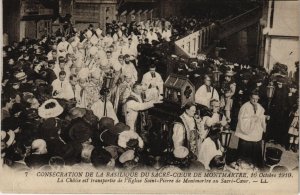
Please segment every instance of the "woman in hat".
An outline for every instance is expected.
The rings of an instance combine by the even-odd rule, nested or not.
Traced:
[[[49,153],[57,154],[58,153],[57,148],[58,148],[65,144],[65,142],[61,139],[60,135],[62,126],[62,121],[57,117],[63,113],[63,107],[59,104],[57,100],[53,99],[50,99],[46,101],[39,107],[38,112],[38,114],[42,119],[41,125],[39,129],[39,133],[41,138],[45,140],[47,144]]]

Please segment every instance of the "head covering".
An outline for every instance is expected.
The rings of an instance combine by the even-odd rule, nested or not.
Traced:
[[[81,42],[79,42],[78,45],[78,49],[83,49],[84,48],[84,44]]]
[[[111,132],[110,129],[107,129],[100,133],[100,134],[99,138],[102,143],[103,146],[117,146],[118,144],[118,135]]]
[[[13,115],[18,113],[24,111],[24,105],[23,105],[20,103],[17,103],[13,104],[11,111],[12,116]]]
[[[250,80],[252,76],[252,73],[251,72],[247,70],[248,71],[242,71],[241,75],[241,79],[244,80]]]
[[[93,34],[92,31],[89,30],[86,32],[87,38],[91,38]]]
[[[20,119],[15,117],[6,117],[8,118],[4,118],[2,121],[2,130],[6,131],[13,130],[13,131],[19,127],[20,127],[21,123]]]
[[[60,168],[64,167],[65,163],[65,161],[62,157],[58,156],[54,156],[50,158],[49,161],[49,165],[55,168],[60,167]]]
[[[71,45],[74,49],[78,44],[78,42],[74,41],[72,43],[71,41]]]
[[[123,148],[133,148],[137,147],[142,148],[144,147],[144,143],[140,136],[135,132],[130,130],[131,131],[123,131],[123,132],[119,134],[118,145]],[[137,140],[137,146],[133,145],[134,141],[132,140]]]
[[[82,118],[86,113],[86,109],[77,107],[73,108],[69,111],[70,118],[73,119],[78,118]]]
[[[179,146],[178,148],[177,146],[173,152],[174,156],[177,158],[183,159],[184,158],[188,156],[189,152],[189,151],[186,147],[182,146]]]
[[[281,159],[282,153],[283,153],[282,150],[279,149],[274,147],[267,147],[266,150],[266,164],[270,166],[272,166],[279,163]]]
[[[90,41],[92,45],[97,45],[98,41],[98,39],[96,35],[93,35],[90,40]]]
[[[1,131],[1,141],[6,143],[7,147],[11,146],[13,143],[15,139],[15,133],[11,130],[7,131],[8,132],[4,131]]]
[[[123,149],[119,149],[121,148],[117,146],[106,146],[104,149],[108,151],[111,155],[113,159],[117,159],[119,156],[119,152]]]
[[[92,145],[88,144],[84,144],[83,147],[82,151],[81,152],[81,157],[84,162],[90,162],[91,160],[91,154],[93,150],[95,147]]]
[[[118,144],[118,137],[121,132],[125,131],[130,129],[131,128],[123,123],[119,123],[114,126],[108,129],[105,129],[100,135],[100,140],[103,144],[105,146],[117,146]],[[138,141],[136,139],[135,145],[139,144],[138,143]]]
[[[95,30],[97,35],[99,36],[97,37],[100,37],[102,33],[102,30],[99,28],[98,28]]]
[[[112,127],[110,131],[114,134],[118,135],[119,134],[123,132],[124,131],[130,130],[130,127],[127,125],[121,122],[117,123],[114,127]]]
[[[86,122],[93,127],[96,127],[98,123],[98,117],[95,115],[94,114],[92,110],[86,110],[86,112],[84,116],[82,117],[85,122]]]
[[[27,75],[23,72],[19,72],[15,74],[15,78],[19,81],[21,81],[27,78]]]
[[[47,145],[45,140],[41,139],[37,139],[33,141],[31,145],[31,150],[34,151],[41,151],[45,148],[46,148]]]
[[[58,133],[61,128],[61,123],[55,118],[49,118],[45,120],[44,120],[41,125],[41,131],[40,133],[42,137],[46,139],[54,137],[54,138],[58,137]]]
[[[134,159],[135,157],[135,156],[134,152],[135,154],[134,150],[129,150],[125,152],[119,157],[119,162],[123,164],[124,163],[128,161],[130,161]]]
[[[80,79],[84,79],[88,78],[89,74],[89,69],[87,68],[83,68],[79,71],[78,76]]]
[[[296,82],[292,82],[290,85],[290,89],[291,88],[297,89],[298,88],[298,84]]]
[[[215,155],[217,156],[214,156],[211,160],[209,164],[209,167],[212,169],[222,169],[225,165],[225,161],[224,157],[220,155]]]
[[[112,129],[112,128],[114,125],[114,120],[112,118],[106,117],[102,117],[99,122],[99,127],[100,131],[102,131],[106,129]]]
[[[61,150],[62,152],[62,154],[61,155],[66,162],[66,164],[74,164],[74,162],[78,162],[79,158],[80,159],[83,148],[83,144],[76,142],[71,142],[62,146],[60,147],[62,148],[57,148],[57,150]]]
[[[38,112],[38,113],[41,118],[45,118],[45,119],[59,116],[63,111],[63,107],[59,104],[57,100],[53,99],[50,99],[46,101],[39,107]]]
[[[285,84],[286,82],[286,78],[281,76],[277,76],[276,78],[276,82],[279,83]]]
[[[78,120],[70,127],[69,131],[69,135],[72,140],[77,142],[82,143],[88,141],[92,136],[92,130],[89,124],[82,120]]]
[[[96,69],[92,72],[91,73],[91,77],[93,78],[100,79],[101,75],[101,73],[100,69]]]
[[[235,72],[234,72],[231,70],[225,72],[225,76],[231,76],[229,77],[234,76]]]
[[[92,163],[94,167],[99,167],[107,165],[107,164],[112,158],[111,154],[109,152],[102,148],[98,147],[96,148],[94,148],[91,153],[91,163]]]
[[[89,50],[90,55],[95,56],[97,53],[98,52],[98,48],[96,46],[92,46]]]

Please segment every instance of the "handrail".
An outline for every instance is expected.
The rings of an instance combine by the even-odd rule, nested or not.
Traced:
[[[233,34],[236,32],[240,31],[240,30],[252,25],[258,22],[261,17],[259,13],[261,11],[259,7],[257,7],[255,8],[250,10],[244,13],[225,22],[221,23],[220,30],[218,34],[218,39],[220,40]]]
[[[261,9],[259,8],[261,7],[256,7],[252,9],[243,13],[244,14],[241,14],[230,19],[225,21],[222,23],[220,24],[224,25],[230,23],[230,22],[240,18],[246,15],[248,15],[248,14]]]
[[[260,11],[260,7],[256,7],[239,15],[235,17],[229,19],[221,23],[220,27],[214,28],[217,27],[213,24],[206,27],[203,27],[199,30],[180,39],[174,42],[180,55],[184,55],[192,58],[196,57],[198,51],[206,53],[203,49],[210,46],[211,43],[215,40],[219,40],[231,35],[239,30],[252,25],[259,20],[260,16],[258,13]]]

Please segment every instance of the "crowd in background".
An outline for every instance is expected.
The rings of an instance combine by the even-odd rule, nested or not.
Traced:
[[[163,84],[169,73],[174,73],[190,78],[196,89],[195,101],[211,112],[210,116],[202,116],[201,128],[214,129],[203,137],[203,148],[197,159],[191,150],[181,146],[174,149],[171,163],[181,167],[191,166],[208,169],[225,164],[221,157],[222,153],[218,143],[218,124],[233,130],[237,129],[240,108],[249,101],[249,96],[259,98],[258,102],[269,117],[267,128],[266,139],[271,140],[297,152],[298,144],[298,82],[293,82],[286,77],[287,66],[277,63],[269,75],[263,67],[237,64],[232,63],[220,58],[214,59],[199,53],[196,59],[187,59],[173,54],[172,41],[203,26],[210,24],[209,20],[184,19],[180,20],[174,17],[169,20],[159,20],[136,24],[135,21],[127,25],[115,21],[107,26],[105,32],[91,25],[82,33],[73,28],[66,33],[56,32],[55,36],[34,40],[26,38],[3,49],[2,97],[1,102],[2,111],[1,118],[2,127],[1,136],[1,157],[5,165],[12,166],[23,165],[32,168],[59,165],[79,165],[83,163],[90,163],[95,167],[114,167],[131,169],[155,165],[156,159],[148,153],[147,133],[145,128],[147,121],[146,111],[158,104],[163,104]],[[275,90],[273,98],[268,97],[267,88],[271,83]],[[222,73],[219,80],[215,78],[214,71]],[[221,113],[223,117],[214,118],[214,113]],[[190,112],[192,105],[188,105],[186,112]],[[207,151],[212,151],[213,156],[207,156]],[[208,97],[203,96],[207,93],[212,95]],[[247,164],[246,160],[242,158],[242,162]],[[213,140],[213,144],[206,140]]]

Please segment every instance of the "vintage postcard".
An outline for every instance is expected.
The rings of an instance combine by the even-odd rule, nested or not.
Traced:
[[[300,0],[66,0],[4,0],[2,4],[1,79],[1,127],[0,192],[5,193],[28,193],[119,194],[271,194],[298,194],[299,144],[299,68]]]

